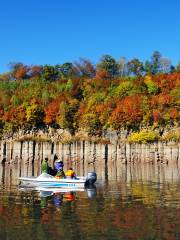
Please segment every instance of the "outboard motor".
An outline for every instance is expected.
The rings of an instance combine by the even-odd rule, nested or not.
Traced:
[[[91,185],[92,185],[96,182],[97,178],[97,176],[96,172],[88,172],[87,176],[86,185],[86,186]]]

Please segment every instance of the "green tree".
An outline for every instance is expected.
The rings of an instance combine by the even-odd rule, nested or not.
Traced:
[[[162,69],[161,68],[162,64],[161,66],[161,60],[162,56],[160,52],[158,51],[154,51],[151,57],[151,60],[150,61],[146,61],[144,65],[144,68],[147,74],[156,74],[160,72],[161,72]]]
[[[145,61],[144,65],[144,69],[147,74],[152,74],[153,70],[153,67],[150,61],[146,60],[148,61]]]
[[[142,74],[144,70],[143,63],[139,61],[140,60],[135,58],[133,59],[127,63],[128,72],[133,74],[137,76],[138,75],[142,75]]]
[[[69,78],[70,78],[75,75],[75,70],[73,64],[69,62],[65,63],[61,65],[56,65],[56,67],[55,67],[57,72],[58,72],[60,78],[64,79]]]
[[[118,72],[118,64],[117,64],[115,59],[109,55],[106,55],[102,56],[102,57],[100,61],[97,65],[97,70],[106,70],[111,76],[115,76]]]
[[[42,75],[41,75],[43,80],[48,81],[56,81],[58,78],[58,72],[57,70],[54,66],[46,65],[44,67],[43,65]]]
[[[160,52],[158,51],[154,51],[152,57],[151,56],[152,71],[153,74],[156,74],[161,71],[161,58],[162,56]]]

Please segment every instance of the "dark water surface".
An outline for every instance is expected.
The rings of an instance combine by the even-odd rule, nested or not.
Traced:
[[[22,240],[87,239],[148,239],[146,240],[164,239],[171,240],[175,239],[180,240],[180,174],[178,166],[166,166],[162,165],[156,166],[149,165],[129,166],[124,165],[120,166],[115,165],[103,167],[94,167],[98,175],[98,180],[95,188],[74,192],[63,192],[39,191],[32,189],[21,189],[18,185],[17,178],[19,174],[15,166],[8,165],[0,167],[0,240]],[[88,172],[92,166],[84,167]]]

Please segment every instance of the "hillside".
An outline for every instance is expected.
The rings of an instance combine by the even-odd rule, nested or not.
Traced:
[[[81,129],[85,131],[90,135],[102,136],[103,132],[108,129],[119,131],[122,129],[138,132],[143,128],[147,128],[153,130],[158,128],[159,134],[165,128],[171,128],[178,127],[179,116],[180,74],[180,66],[172,67],[158,52],[154,52],[150,60],[143,63],[136,59],[126,62],[124,58],[117,62],[114,58],[108,55],[103,56],[98,64],[95,66],[88,60],[82,59],[77,63],[66,63],[54,66],[49,65],[41,66],[30,66],[20,63],[12,64],[9,72],[0,75],[0,126],[2,134],[9,132],[15,132],[20,129],[30,129],[47,127],[67,129],[73,134]]]

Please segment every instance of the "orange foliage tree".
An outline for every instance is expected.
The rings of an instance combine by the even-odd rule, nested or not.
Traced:
[[[56,117],[59,110],[60,104],[60,103],[59,99],[56,99],[50,103],[47,107],[46,109],[45,107],[45,116],[44,120],[45,124],[50,125],[55,124],[56,122]]]
[[[122,127],[134,127],[139,124],[143,117],[143,112],[141,108],[141,96],[137,95],[133,95],[135,96],[128,96],[118,102],[117,101],[117,106],[112,113],[109,120],[111,125],[113,128],[118,130],[119,129]]]

